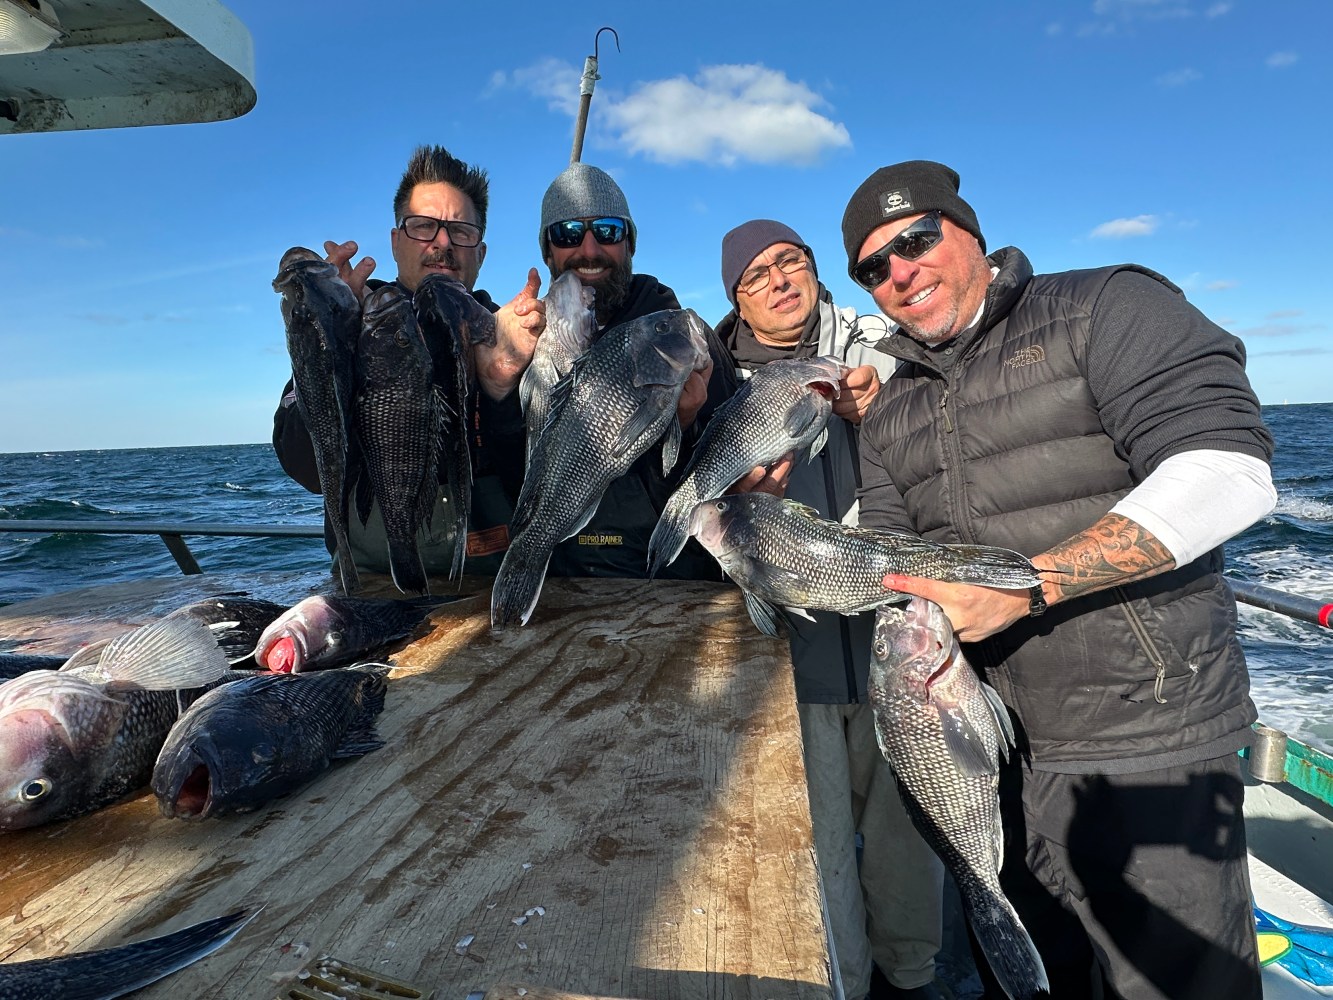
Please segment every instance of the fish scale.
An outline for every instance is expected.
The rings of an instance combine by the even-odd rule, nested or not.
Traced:
[[[756,467],[769,465],[789,453],[809,449],[813,458],[832,411],[832,395],[836,394],[845,366],[832,357],[776,360],[762,367],[713,414],[675,491],[669,499],[649,542],[649,576],[653,576],[676,558],[688,540],[689,515],[697,503],[721,496],[726,489]]]
[[[1048,988],[1047,976],[1037,951],[999,882],[1004,847],[998,800],[999,761],[1014,741],[1006,711],[993,691],[989,691],[964,658],[948,620],[938,605],[915,597],[907,608],[883,607],[876,614],[868,688],[878,743],[900,788],[906,811],[926,842],[940,858],[957,884],[968,920],[1000,984],[1011,998],[1025,1000]]]

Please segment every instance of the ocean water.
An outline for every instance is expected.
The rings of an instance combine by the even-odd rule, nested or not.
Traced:
[[[183,521],[258,524],[320,524],[323,502],[284,476],[268,444],[230,446],[42,453],[0,455],[0,520],[94,520]],[[1276,510],[1227,545],[1228,575],[1325,602],[1333,602],[1333,403],[1264,407],[1264,414],[1277,442],[1273,474],[1280,498]],[[1253,696],[1264,722],[1333,752],[1333,631],[1241,604],[1240,628],[1250,667]],[[40,535],[0,532],[0,606],[74,587],[177,574],[179,569],[157,536]],[[271,539],[194,536],[186,540],[205,572],[247,573],[277,570],[326,575],[329,560],[321,538]]]

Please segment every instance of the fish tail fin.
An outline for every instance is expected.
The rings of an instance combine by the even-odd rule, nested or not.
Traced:
[[[688,540],[688,520],[693,504],[678,491],[671,496],[650,537],[648,553],[649,564],[648,577],[652,579],[675,560]]]
[[[491,614],[492,628],[498,630],[527,623],[536,604],[543,584],[550,557],[550,550],[525,544],[520,536],[509,546],[496,577],[492,591]]]
[[[1041,577],[1028,558],[1013,550],[988,546],[959,544],[949,546],[952,553],[959,561],[952,574],[950,582],[968,583],[1003,588],[1029,588],[1041,583]]]
[[[399,591],[408,594],[427,595],[429,590],[426,572],[415,539],[391,539],[389,541],[389,560],[392,580]]]
[[[964,895],[969,923],[994,974],[1007,995],[1015,1000],[1027,1000],[1050,988],[1043,962],[1032,940],[1009,901],[1001,895],[988,893],[973,905],[968,906]]]

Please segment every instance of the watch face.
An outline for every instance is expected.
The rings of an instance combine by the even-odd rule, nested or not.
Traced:
[[[1029,616],[1034,617],[1039,616],[1047,610],[1047,605],[1041,585],[1037,585],[1029,589],[1030,597]]]

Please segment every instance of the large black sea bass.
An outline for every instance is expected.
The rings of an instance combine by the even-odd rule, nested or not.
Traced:
[[[689,529],[745,593],[748,610],[758,629],[776,636],[773,606],[853,614],[905,598],[881,586],[886,573],[1006,588],[1027,588],[1041,582],[1036,570],[1025,556],[1007,549],[974,545],[947,545],[910,536],[850,526],[820,517],[811,507],[765,493],[741,493],[698,504],[691,515]]]
[[[328,768],[332,760],[363,755],[383,746],[373,725],[384,704],[387,666],[375,664],[306,674],[256,674],[212,690],[193,704],[167,736],[152,774],[152,787],[164,816],[194,819],[249,810],[299,788]]]
[[[674,466],[682,439],[676,409],[687,376],[708,365],[707,326],[692,310],[662,310],[608,330],[581,356],[553,389],[550,416],[530,459],[511,527],[512,540],[496,578],[492,598],[492,626],[498,629],[527,622],[536,604],[554,546],[579,531],[592,518],[608,486],[660,439],[664,472]]]
[[[869,681],[869,691],[879,745],[891,767],[914,825],[947,867],[959,889],[967,919],[1001,985],[1012,1000],[1026,1000],[1049,988],[1043,963],[1021,921],[1001,889],[998,875],[1004,850],[997,792],[1000,757],[1006,757],[1015,737],[1007,713],[997,694],[983,683],[964,658],[947,617],[937,604],[915,597],[907,607],[883,607],[876,614]]]
[[[356,345],[361,325],[361,306],[351,288],[338,276],[336,267],[305,247],[294,247],[283,254],[273,288],[280,293],[298,409],[310,434],[328,522],[334,535],[344,593],[356,593],[359,581],[348,543],[350,489],[356,461],[351,420]]]

